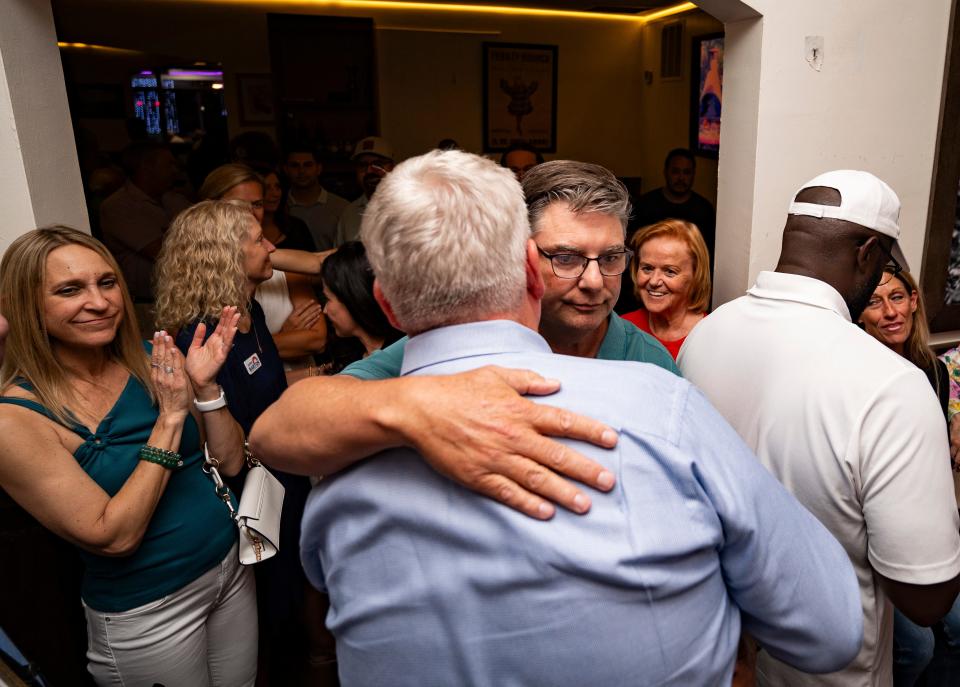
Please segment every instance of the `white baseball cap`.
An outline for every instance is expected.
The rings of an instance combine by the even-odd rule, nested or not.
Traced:
[[[804,190],[813,187],[824,187],[836,190],[840,196],[840,206],[834,206],[792,201],[788,210],[789,215],[801,215],[819,218],[830,218],[848,221],[893,238],[891,255],[904,270],[910,270],[899,244],[900,231],[899,216],[901,205],[897,195],[890,186],[869,172],[854,170],[836,170],[824,173],[810,180],[798,189],[794,197]]]
[[[361,155],[366,154],[371,154],[393,161],[395,160],[393,148],[385,139],[375,136],[370,136],[361,140],[357,143],[351,159],[355,159]]]

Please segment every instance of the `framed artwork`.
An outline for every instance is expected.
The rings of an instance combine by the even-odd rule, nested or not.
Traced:
[[[272,124],[275,120],[275,108],[272,79],[270,74],[236,74],[238,94],[239,116],[241,125],[255,125]]]
[[[485,42],[483,46],[483,148],[485,152],[502,152],[515,143],[523,142],[543,152],[556,152],[556,129],[558,48],[554,45],[541,45]]]
[[[921,288],[931,332],[935,334],[960,330],[960,41],[955,40],[950,43],[948,51],[931,200],[923,255]],[[912,272],[916,275],[917,265],[911,265]]]
[[[691,64],[692,71],[691,80],[690,140],[690,148],[699,156],[717,158],[719,153],[722,100],[724,38],[722,33],[694,37]]]

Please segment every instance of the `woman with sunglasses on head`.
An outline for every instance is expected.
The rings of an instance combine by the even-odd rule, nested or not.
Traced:
[[[929,332],[923,300],[915,280],[909,272],[900,270],[899,266],[887,268],[860,318],[865,331],[899,355],[905,358],[924,371],[937,395],[946,418],[949,393],[949,380],[946,367],[935,355],[929,346]]]
[[[939,400],[946,420],[949,391],[949,379],[946,367],[934,354],[929,346],[929,331],[922,296],[913,277],[894,262],[893,266],[887,268],[859,320],[866,331],[880,342],[924,371]],[[926,686],[931,687],[960,684],[960,600],[941,621],[945,645],[934,661],[935,635],[933,629],[916,625],[895,609],[894,622],[894,687],[911,687],[926,670]]]

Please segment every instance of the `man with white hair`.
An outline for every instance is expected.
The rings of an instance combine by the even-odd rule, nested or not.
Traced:
[[[545,283],[540,332],[556,353],[612,360],[632,360],[651,363],[672,371],[678,371],[670,355],[659,342],[612,312],[621,289],[622,279],[632,256],[623,239],[631,210],[629,192],[612,172],[599,165],[569,160],[558,160],[540,164],[526,173],[522,182],[531,231],[537,240],[540,270]],[[344,373],[363,379],[387,379],[399,376],[406,339],[402,339],[386,349],[347,367]]]
[[[299,474],[330,474],[379,450],[401,445],[414,446],[440,473],[537,518],[549,518],[555,512],[551,500],[580,514],[589,510],[588,494],[555,474],[554,470],[604,491],[613,487],[613,474],[569,448],[540,435],[549,435],[588,440],[607,447],[616,435],[594,420],[527,401],[516,393],[539,394],[555,392],[556,384],[521,371],[481,370],[439,380],[399,378],[406,339],[346,368],[345,374],[311,380],[286,394],[294,414],[266,413],[250,437],[258,452],[283,469]],[[592,358],[650,363],[677,373],[672,357],[658,341],[612,312],[630,256],[623,241],[630,212],[629,192],[611,171],[595,164],[560,159],[539,165],[524,175],[523,186],[530,226],[538,241],[538,268],[545,283],[540,331],[554,352]],[[451,288],[465,280],[463,276],[452,279]]]
[[[404,376],[448,375],[492,363],[529,368],[562,381],[563,389],[552,401],[566,409],[598,417],[619,430],[617,450],[577,447],[618,477],[618,491],[598,497],[588,517],[564,513],[543,524],[445,480],[410,449],[393,449],[320,483],[305,510],[300,551],[311,582],[328,591],[342,683],[407,685],[598,684],[730,684],[741,623],[775,656],[811,671],[835,670],[856,655],[862,637],[856,581],[842,548],[757,461],[732,430],[689,383],[655,366],[554,355],[537,330],[544,287],[540,266],[544,248],[529,233],[523,195],[509,171],[468,153],[436,151],[400,164],[382,183],[367,209],[362,234],[376,276],[374,294],[393,323],[411,334],[403,362]],[[614,271],[626,257],[603,252],[582,268]]]
[[[769,470],[833,533],[846,550],[858,575],[865,631],[862,651],[844,671],[829,675],[806,675],[769,654],[760,654],[756,673],[760,685],[888,685],[892,683],[893,604],[916,624],[931,625],[948,612],[960,588],[960,526],[951,476],[946,427],[936,399],[923,372],[854,325],[883,276],[894,274],[907,265],[898,246],[900,201],[892,189],[872,173],[841,170],[822,174],[803,185],[790,203],[777,270],[761,272],[748,294],[719,308],[692,331],[678,357],[685,376],[701,388]]]

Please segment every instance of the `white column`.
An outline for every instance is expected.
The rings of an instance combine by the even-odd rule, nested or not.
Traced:
[[[920,3],[905,3],[900,0],[873,0],[867,2],[752,0],[696,0],[700,7],[725,23],[726,33],[722,124],[719,169],[715,306],[741,295],[760,271],[775,268],[790,197],[803,182],[826,170],[847,168],[868,170],[888,182],[901,198],[901,245],[916,274],[921,264],[932,185],[952,0],[926,0]],[[808,61],[808,39],[822,43],[821,61]]]
[[[3,190],[0,220],[0,254],[19,235],[38,226],[59,223],[90,231],[52,13],[49,0],[0,0],[0,153],[0,186]]]

